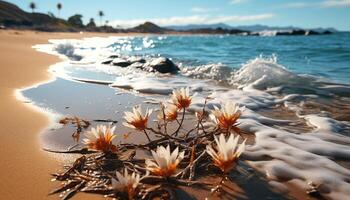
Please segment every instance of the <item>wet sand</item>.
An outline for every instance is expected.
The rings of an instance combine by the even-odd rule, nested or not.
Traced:
[[[43,113],[28,106],[30,102],[24,102],[18,101],[14,95],[16,89],[23,88],[41,82],[49,81],[54,78],[47,71],[49,65],[53,64],[59,61],[57,57],[37,52],[30,47],[35,44],[46,43],[48,39],[59,38],[76,38],[98,36],[106,36],[109,34],[95,34],[91,33],[82,35],[75,33],[39,33],[24,31],[25,32],[5,31],[0,31],[1,42],[0,46],[2,62],[0,83],[1,91],[1,119],[0,124],[2,128],[3,143],[0,147],[0,152],[3,157],[3,162],[1,166],[1,191],[0,195],[6,199],[47,199],[48,192],[53,189],[55,184],[50,182],[50,173],[58,171],[62,169],[62,162],[57,160],[57,158],[41,150],[42,145],[40,139],[49,140],[64,144],[71,145],[72,139],[69,134],[73,131],[72,127],[68,127],[56,130],[51,130],[52,135],[46,134],[38,134],[49,124],[49,118]],[[121,103],[113,104],[106,102],[92,103],[95,105],[94,109],[86,109],[79,103],[69,101],[72,96],[64,94],[53,92],[67,98],[66,100],[61,99],[57,102],[54,95],[50,95],[46,96],[48,102],[55,102],[53,109],[64,114],[74,114],[91,119],[100,119],[101,116],[121,120],[123,111],[138,103],[142,103],[142,98],[136,98],[130,102],[132,95],[126,94],[117,95]],[[237,185],[232,186],[237,193],[236,197],[241,198],[257,198],[256,195],[269,196],[276,199],[284,198],[273,191],[267,185],[265,181],[260,181],[259,177],[248,179],[238,176]],[[111,102],[114,99],[108,95],[115,96],[115,91],[103,86],[97,86],[93,84],[82,85],[81,88],[85,88],[87,93],[94,93],[91,88],[97,89],[99,93],[110,98],[101,98]],[[299,199],[304,199],[308,197],[297,188],[291,195]],[[95,113],[96,105],[107,105],[114,105],[97,109],[105,108],[109,110],[102,113]],[[47,84],[39,87],[47,87],[56,86],[60,84],[64,85],[66,81],[57,79],[54,84]],[[89,195],[88,199],[105,199],[101,196],[95,196]],[[86,195],[78,195],[73,199],[81,199],[86,198]],[[69,92],[69,88],[77,88],[75,87],[63,87],[66,88],[63,92]],[[40,98],[44,97],[37,96],[39,99],[33,99],[34,102],[40,102]],[[110,110],[119,110],[119,113],[114,113]],[[135,133],[129,139],[134,141]],[[82,95],[81,89],[79,93],[73,93],[71,94]],[[52,198],[56,199],[58,198],[55,194]],[[44,135],[44,137],[39,138],[39,135]],[[257,192],[255,188],[261,188]],[[61,136],[66,133],[66,137]],[[113,102],[117,102],[115,98]],[[62,137],[62,141],[58,140]],[[85,105],[88,106],[90,102]]]
[[[60,61],[57,57],[38,52],[31,48],[33,45],[47,43],[48,39],[61,38],[77,38],[97,36],[107,36],[107,34],[97,33],[48,33],[28,31],[0,30],[0,57],[1,61],[0,95],[1,99],[0,108],[1,143],[0,148],[1,163],[0,168],[0,193],[1,199],[48,199],[47,193],[54,187],[50,182],[50,173],[61,166],[51,157],[41,150],[38,137],[40,132],[48,125],[49,119],[45,114],[18,100],[15,95],[16,90],[53,79],[47,70],[50,65]],[[57,200],[57,195],[52,197]]]

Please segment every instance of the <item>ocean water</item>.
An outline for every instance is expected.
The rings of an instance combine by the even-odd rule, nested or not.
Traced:
[[[181,87],[189,87],[194,96],[190,111],[200,110],[206,96],[213,98],[208,104],[208,109],[219,106],[228,101],[232,101],[246,108],[239,122],[241,129],[255,135],[255,143],[248,146],[243,158],[249,165],[264,174],[269,184],[283,193],[288,193],[288,183],[305,190],[310,187],[310,182],[320,186],[322,195],[334,199],[346,199],[350,194],[350,37],[350,33],[338,33],[333,35],[258,37],[217,35],[183,36],[157,36],[90,38],[79,40],[50,40],[48,44],[34,46],[37,50],[60,56],[64,60],[50,67],[50,71],[59,78],[56,81],[23,91],[22,94],[39,106],[63,115],[68,113],[63,106],[69,105],[72,116],[83,112],[87,115],[109,118],[115,118],[121,122],[123,114],[118,112],[125,100],[139,97],[149,103],[167,100],[172,90]],[[101,63],[111,55],[128,56],[141,56],[147,59],[162,56],[168,57],[180,67],[180,72],[174,75],[153,73],[130,67],[123,68]]]
[[[176,36],[137,38],[130,41],[129,46],[124,48],[117,43],[111,45],[115,50],[134,55],[159,55],[172,58],[174,61],[183,63],[184,66],[193,66],[220,63],[234,69],[238,69],[249,60],[262,56],[270,57],[275,55],[278,59],[278,63],[282,65],[292,72],[299,74],[306,74],[336,81],[350,83],[350,33],[338,33],[340,34],[314,36],[310,37],[287,36],[271,37],[256,37],[216,35],[202,36]]]

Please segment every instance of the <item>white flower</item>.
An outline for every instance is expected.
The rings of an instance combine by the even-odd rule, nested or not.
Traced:
[[[136,189],[138,186],[141,179],[140,176],[140,174],[134,172],[131,174],[128,173],[127,169],[124,169],[124,174],[122,174],[117,171],[116,174],[118,180],[112,179],[112,186],[116,189],[121,187],[125,193],[126,192],[128,194],[128,198],[130,199],[134,199]]]
[[[244,109],[244,107],[240,108],[237,104],[235,104],[232,102],[227,102],[220,110],[218,107],[214,106],[214,112],[213,110],[211,115],[210,113],[210,118],[222,129],[228,130],[229,129],[233,126],[235,126],[237,121],[241,115],[241,114]]]
[[[236,164],[236,162],[240,155],[244,152],[245,148],[245,144],[246,140],[244,140],[239,146],[238,144],[239,136],[235,137],[231,133],[227,141],[226,142],[224,134],[220,134],[219,140],[215,135],[215,139],[216,145],[215,150],[213,149],[211,145],[207,145],[207,152],[212,158],[215,165],[220,168],[223,172],[227,172],[233,168]]]
[[[176,120],[178,116],[178,110],[177,106],[176,106],[172,104],[168,104],[165,106],[161,108],[165,109],[160,111],[160,112],[158,116],[158,119],[161,119],[169,122],[172,121]],[[163,112],[164,111],[164,114]]]
[[[127,121],[122,124],[125,126],[143,131],[144,130],[147,128],[148,119],[152,112],[152,110],[147,109],[145,115],[142,114],[142,111],[141,106],[136,106],[138,107],[133,107],[133,112],[125,112],[125,114],[124,119]]]
[[[189,95],[189,89],[188,87],[186,88],[182,88],[178,90],[173,90],[172,94],[171,99],[174,105],[177,106],[178,109],[182,109],[186,108],[190,106],[192,100],[192,96]]]
[[[168,177],[172,175],[176,172],[178,164],[179,164],[184,157],[184,151],[179,153],[178,147],[171,153],[169,144],[166,148],[162,146],[158,146],[156,152],[152,150],[151,152],[154,159],[154,161],[147,159],[145,162],[147,170],[148,170],[155,175],[159,176]]]
[[[91,130],[86,132],[85,135],[86,139],[83,139],[83,142],[88,148],[105,152],[111,151],[113,152],[117,150],[116,146],[112,144],[113,139],[117,136],[114,134],[115,126],[111,128],[110,126],[98,125],[97,124],[96,128],[91,128]]]

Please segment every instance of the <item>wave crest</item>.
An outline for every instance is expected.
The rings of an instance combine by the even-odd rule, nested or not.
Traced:
[[[288,83],[296,81],[294,80],[299,78],[299,76],[289,71],[283,66],[277,63],[277,58],[274,54],[270,57],[266,57],[260,56],[254,59],[250,60],[246,63],[242,65],[242,66],[239,70],[235,72],[231,80],[231,84],[235,84],[241,87],[252,85],[256,88],[262,88],[278,86]]]

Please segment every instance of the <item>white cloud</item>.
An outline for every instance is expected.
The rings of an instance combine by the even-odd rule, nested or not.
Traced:
[[[229,4],[239,4],[247,2],[247,0],[230,0]]]
[[[314,3],[308,2],[296,2],[284,4],[284,7],[291,8],[297,8],[314,7],[328,8],[331,7],[345,7],[350,6],[350,0],[322,0],[324,1],[316,2],[312,2]]]
[[[217,11],[220,9],[216,8],[211,8],[197,7],[193,7],[192,9],[191,7],[191,12],[196,13],[205,13]]]
[[[341,7],[350,6],[350,0],[327,0],[322,2],[319,4],[323,7]]]
[[[284,7],[293,8],[299,8],[308,7],[312,5],[312,4],[304,2],[295,2],[291,3],[288,3],[284,5]]]
[[[115,20],[110,22],[111,25],[114,26],[129,27],[133,27],[143,23],[146,21],[149,21],[154,23],[160,26],[179,25],[196,24],[205,24],[224,23],[247,22],[252,21],[256,21],[268,19],[274,17],[274,14],[266,13],[267,14],[251,15],[240,15],[222,16],[212,17],[205,15],[182,16],[176,16],[168,18],[154,18],[144,19],[122,20]]]

